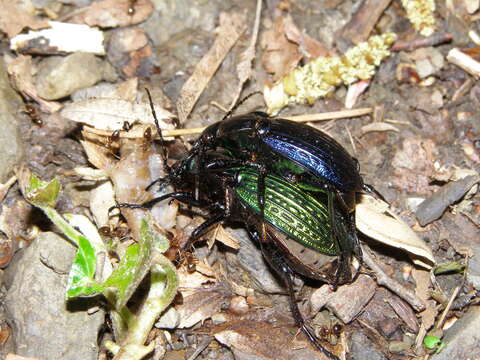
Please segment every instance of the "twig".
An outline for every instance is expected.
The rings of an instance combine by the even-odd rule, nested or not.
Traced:
[[[282,118],[299,122],[309,122],[331,120],[355,117],[371,114],[373,110],[372,108],[358,108],[360,109],[342,110],[333,112],[329,112],[285,117]],[[197,128],[180,129],[168,130],[162,130],[163,138],[198,134],[202,133],[205,129],[205,127],[201,127]],[[136,139],[143,138],[143,130],[139,135],[133,131],[120,131],[119,134],[120,138]],[[113,132],[108,130],[99,129],[88,127],[84,127],[84,129],[91,133],[102,136],[111,136]]]
[[[463,274],[462,281],[458,287],[453,291],[448,303],[447,304],[440,317],[436,326],[436,328],[441,329],[448,313],[454,301],[458,295],[464,284],[466,277],[466,276],[468,269],[468,257],[466,258],[467,264]]]
[[[195,360],[209,345],[212,342],[213,338],[209,337],[208,337],[198,345],[195,351],[187,360]]]
[[[11,186],[17,181],[17,177],[14,175],[4,184],[0,184],[0,202],[2,202]]]
[[[376,275],[376,279],[378,284],[385,287],[389,289],[395,293],[400,297],[406,301],[418,312],[419,312],[425,309],[425,305],[420,298],[419,298],[411,291],[406,288],[394,279],[389,277],[374,260],[369,249],[365,246],[362,246],[363,250],[363,259],[364,261]]]
[[[452,48],[449,52],[447,56],[447,60],[452,63],[456,65],[476,78],[480,77],[480,63],[470,56],[457,48]]]
[[[416,39],[412,41],[408,42],[402,41],[398,41],[391,47],[390,51],[412,51],[418,48],[435,46],[446,42],[450,42],[453,38],[452,34],[448,33],[441,33],[439,34],[435,34],[431,36],[424,38]]]

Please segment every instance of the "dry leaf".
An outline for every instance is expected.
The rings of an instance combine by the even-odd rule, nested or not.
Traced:
[[[111,164],[111,160],[108,154],[108,150],[103,146],[96,144],[91,141],[80,140],[88,159],[88,161],[98,169],[104,171],[109,168],[110,168]],[[83,130],[82,135],[88,139],[88,133]]]
[[[215,230],[214,237],[213,239],[219,241],[225,245],[233,249],[238,249],[240,248],[240,244],[229,232],[225,230],[223,226],[219,225]],[[212,242],[208,244],[210,249],[213,245],[213,242]]]
[[[321,43],[311,37],[307,34],[300,31],[296,25],[295,25],[291,16],[287,15],[284,19],[284,29],[286,38],[291,41],[295,43],[299,46],[300,51],[305,58],[312,59],[314,58],[331,56],[330,51]]]
[[[0,2],[0,29],[7,34],[10,39],[21,32],[26,28],[33,29],[38,29],[48,27],[48,21],[45,19],[40,19],[35,16],[35,8],[31,1],[26,0],[24,1],[8,1],[4,0]]]
[[[100,98],[121,99],[132,102],[136,101],[138,92],[138,78],[134,77],[122,82],[114,83],[116,84],[106,83],[101,83],[91,87],[81,89],[77,91],[73,94],[72,99],[75,102],[95,98],[97,99]]]
[[[90,192],[90,209],[95,219],[95,221],[98,227],[105,226],[109,224],[109,208],[115,205],[115,195],[113,189],[112,183],[108,181],[99,184],[94,188]]]
[[[303,57],[298,45],[288,39],[285,33],[286,22],[291,25],[294,23],[288,22],[285,17],[278,17],[275,21],[273,28],[268,30],[263,33],[261,41],[262,47],[264,50],[264,54],[262,57],[262,62],[263,66],[268,73],[273,74],[273,82],[279,79],[284,75],[296,67]]]
[[[179,282],[179,291],[185,296],[189,296],[197,291],[197,290],[202,288],[205,284],[214,283],[217,281],[213,274],[206,275],[198,271],[191,273],[180,267],[177,271]]]
[[[7,70],[17,89],[31,98],[40,104],[41,110],[48,113],[52,113],[58,111],[62,106],[59,102],[47,101],[39,97],[38,97],[36,88],[34,84],[32,75],[33,71],[31,56],[20,55],[8,64]]]
[[[362,135],[363,135],[369,132],[377,132],[392,131],[399,132],[399,130],[394,126],[388,123],[382,122],[374,122],[369,124],[362,127],[361,129]]]
[[[232,350],[236,359],[243,359],[282,360],[329,360],[329,358],[321,352],[317,351],[304,340],[302,335],[296,336],[294,332],[290,332],[292,329],[286,324],[276,322],[272,324],[264,321],[238,320],[219,326],[214,335],[217,340]]]
[[[220,16],[220,25],[217,29],[217,37],[213,45],[196,66],[193,73],[183,86],[177,104],[180,123],[184,123],[206,86],[215,73],[225,57],[241,35],[246,30],[246,15],[235,13],[231,14],[223,13]]]
[[[426,309],[419,314],[422,320],[422,324],[426,330],[430,329],[433,325],[438,312],[435,305],[435,301],[431,300],[431,296],[430,285],[431,281],[430,276],[430,272],[422,269],[413,269],[412,275],[415,281],[416,285],[415,292],[418,297],[426,304]]]
[[[177,308],[178,312],[180,315],[180,321],[179,328],[188,328],[200,322],[210,318],[215,314],[221,311],[222,306],[229,295],[225,288],[221,286],[215,286],[211,287],[198,289],[197,291],[186,297],[184,296],[182,305]]]
[[[150,0],[137,0],[133,5],[133,14],[129,13],[129,10],[131,2],[130,0],[104,0],[100,1],[94,2],[79,14],[74,16],[70,21],[77,23],[83,23],[92,26],[98,26],[104,28],[120,27],[132,25],[140,23],[147,19],[150,16],[154,9],[153,5]]]
[[[30,31],[26,34],[20,34],[11,39],[10,48],[13,50],[25,53],[46,54],[52,54],[80,52],[84,52],[93,53],[99,55],[105,55],[105,50],[103,45],[104,39],[103,32],[95,28],[79,24],[73,24],[49,21],[50,28],[38,31]]]
[[[90,99],[69,104],[61,111],[61,115],[67,119],[89,125],[97,129],[113,131],[123,129],[124,122],[128,122],[131,126],[135,123],[149,124],[154,125],[154,121],[149,104],[132,102],[120,99],[104,99]],[[175,115],[160,107],[155,105],[155,110],[161,129],[174,129],[173,125],[164,121],[165,120],[173,119]]]
[[[26,357],[14,354],[8,353],[5,359],[6,360],[42,360],[38,358]]]
[[[375,281],[370,277],[366,275],[360,275],[354,283],[342,286],[338,290],[334,291],[326,284],[313,292],[310,299],[312,309],[316,312],[320,310],[325,306],[335,313],[335,315],[345,323],[351,322],[363,309],[375,294],[376,288]]]
[[[85,180],[89,180],[98,181],[108,180],[108,176],[106,172],[103,170],[96,169],[88,167],[77,167],[73,169],[73,172],[78,176]]]
[[[348,109],[352,109],[357,101],[360,95],[364,93],[369,86],[370,84],[370,80],[360,80],[350,85],[348,88],[347,94],[345,100],[345,108]]]
[[[255,47],[257,40],[258,34],[261,15],[262,4],[262,0],[257,0],[257,4],[255,20],[254,27],[251,37],[250,44],[240,56],[240,60],[236,67],[237,73],[239,79],[239,83],[235,94],[230,105],[230,110],[234,107],[238,100],[242,91],[244,83],[249,80],[252,74],[252,67],[253,61],[255,57]]]
[[[376,199],[368,195],[362,195],[356,207],[356,223],[357,227],[361,232],[370,237],[387,245],[406,250],[413,258],[414,263],[429,269],[436,263],[431,250],[423,240],[418,237],[412,229],[388,209],[388,204],[382,201]]]

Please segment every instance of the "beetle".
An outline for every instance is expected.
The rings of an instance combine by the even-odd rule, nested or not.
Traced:
[[[231,165],[240,164],[256,167],[262,172],[259,178],[259,202],[263,204],[263,180],[267,172],[273,172],[289,180],[300,184],[311,189],[326,188],[338,197],[342,206],[351,213],[355,207],[355,192],[372,192],[371,188],[364,184],[359,172],[358,161],[349,155],[347,151],[334,139],[322,132],[310,126],[289,120],[269,117],[265,112],[253,112],[248,114],[228,118],[208,126],[194,143],[187,156],[172,169],[166,178],[158,179],[158,183],[162,184],[174,183],[177,178],[182,178],[181,174],[193,157],[198,157],[196,164],[201,169],[204,165],[203,155],[208,151],[221,149],[231,156]]]
[[[176,191],[139,205],[129,204],[120,204],[115,207],[150,208],[155,204],[166,199],[173,198],[188,204],[211,208],[212,216],[193,231],[190,238],[190,243],[207,232],[213,224],[222,221],[233,221],[242,223],[250,235],[260,246],[263,255],[269,264],[279,275],[288,290],[291,310],[297,324],[316,347],[333,359],[338,359],[322,346],[307,325],[297,306],[293,286],[293,275],[297,274],[334,285],[346,283],[352,281],[351,264],[351,255],[361,256],[356,232],[352,232],[348,217],[339,206],[333,206],[334,215],[330,213],[328,190],[320,192],[311,192],[274,174],[267,174],[265,178],[265,201],[262,215],[257,195],[260,172],[257,168],[248,167],[218,168],[224,159],[228,165],[228,158],[219,153],[207,152],[205,158],[207,166],[202,170],[199,193],[200,197],[196,198],[192,186],[196,186],[192,176],[185,176]],[[194,172],[196,168],[194,161],[199,159],[192,158],[193,163],[185,164],[186,168]],[[208,168],[210,163],[216,163],[216,168]],[[339,257],[332,261],[332,256]],[[332,215],[336,221],[331,220]]]

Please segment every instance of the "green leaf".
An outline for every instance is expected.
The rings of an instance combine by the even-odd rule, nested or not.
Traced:
[[[98,294],[104,291],[104,287],[95,281],[96,257],[95,249],[87,238],[80,236],[78,244],[78,249],[68,277],[67,286],[67,299],[69,299],[80,296],[90,296]]]
[[[116,297],[113,304],[118,312],[125,305],[144,277],[150,268],[151,262],[152,247],[154,243],[155,239],[148,226],[147,221],[142,219],[139,243],[131,245],[127,250],[119,265],[105,282],[105,294],[112,302],[112,296]]]
[[[24,195],[27,201],[38,207],[49,207],[54,208],[61,188],[59,181],[56,178],[49,182],[45,182],[41,180],[33,173],[30,177],[28,186]]]
[[[441,342],[441,340],[439,337],[428,335],[430,336],[425,336],[423,342],[426,349],[432,350],[436,348]]]

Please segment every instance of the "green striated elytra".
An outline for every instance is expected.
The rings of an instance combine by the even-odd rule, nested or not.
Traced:
[[[332,235],[327,202],[323,203],[296,185],[288,182],[280,177],[268,174],[265,179],[265,195],[264,220],[289,237],[303,245],[327,255],[337,255],[341,252],[339,246]],[[255,213],[260,214],[257,191],[259,173],[251,169],[241,168],[238,172],[238,183],[235,189],[237,195],[242,203],[252,209]]]

